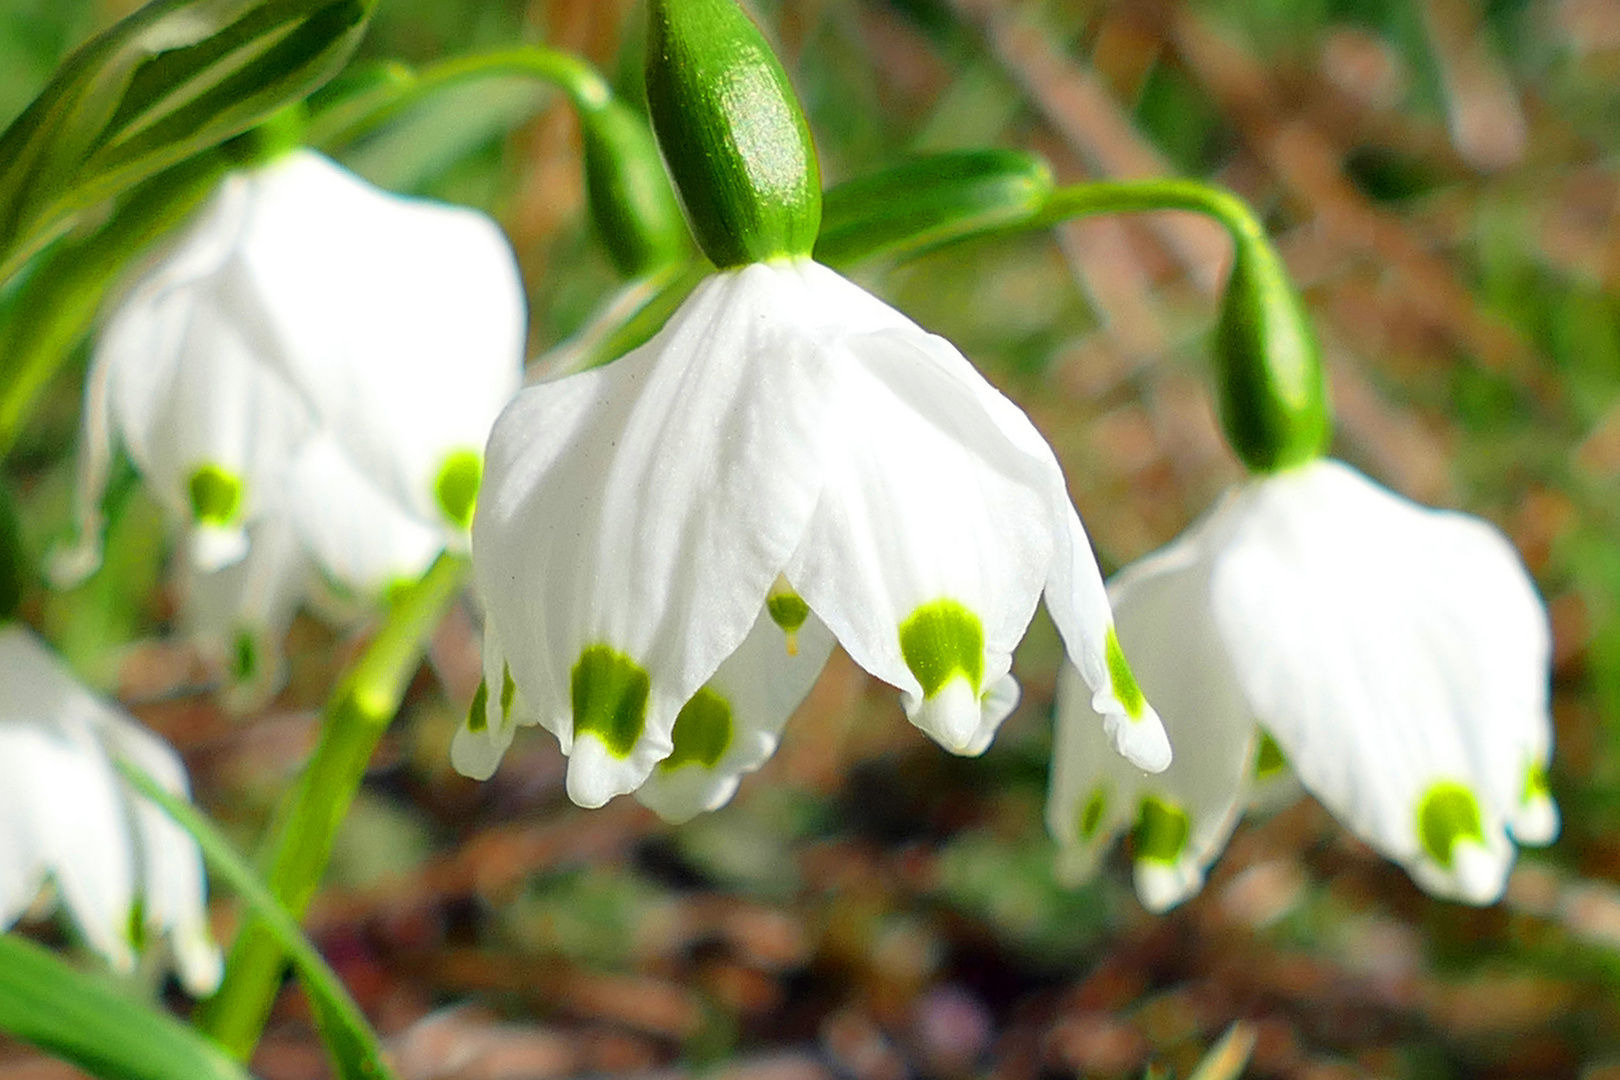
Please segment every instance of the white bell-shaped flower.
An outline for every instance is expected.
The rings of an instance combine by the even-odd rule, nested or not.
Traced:
[[[221,584],[192,590],[214,602],[193,624],[214,629],[242,585],[242,620],[225,620],[212,652],[240,656],[239,643],[285,626],[314,568],[337,589],[365,596],[420,572],[444,546],[464,548],[482,470],[481,451],[496,414],[520,385],[526,324],[522,285],[510,249],[495,223],[474,211],[395,196],[379,190],[312,152],[298,151],[227,179],[195,219],[120,300],[97,344],[88,383],[79,489],[80,543],[57,568],[67,580],[91,571],[99,560],[100,508],[115,446],[121,443],[161,502],[189,525],[187,549],[198,575],[223,574]],[[256,535],[274,535],[277,550],[255,560],[248,553]],[[256,564],[241,572],[226,572],[245,559]]]
[[[1173,544],[1124,569],[1109,587],[1121,639],[1165,723],[1177,756],[1166,772],[1148,778],[1097,753],[1093,711],[1074,674],[1062,684],[1048,821],[1071,877],[1085,876],[1120,831],[1134,827],[1135,880],[1145,906],[1163,911],[1197,891],[1259,780],[1288,762],[1303,785],[1354,832],[1438,895],[1483,905],[1500,897],[1516,844],[1548,844],[1558,831],[1557,813],[1544,782],[1552,745],[1549,706],[1550,635],[1546,613],[1515,551],[1497,529],[1466,514],[1424,508],[1387,491],[1340,462],[1321,460],[1246,482]]]
[[[139,941],[165,936],[184,985],[195,995],[209,994],[219,982],[222,963],[207,926],[201,858],[194,841],[161,810],[130,789],[113,767],[113,758],[125,758],[177,796],[188,794],[184,769],[171,747],[87,691],[31,632],[15,624],[0,628],[0,881],[0,930],[11,925],[32,906],[42,887],[50,885],[88,944],[121,970],[132,970]]]
[[[675,819],[719,804],[770,752],[783,722],[810,686],[836,639],[867,671],[900,688],[911,720],[953,753],[980,754],[1017,699],[1010,658],[1043,593],[1113,743],[1142,767],[1161,769],[1170,757],[1161,726],[1135,685],[1113,633],[1105,589],[1052,451],[1021,411],[991,387],[954,348],[827,268],[803,259],[751,265],[707,279],[652,341],[610,365],[525,389],[502,414],[488,444],[486,481],[473,531],[473,563],[487,608],[486,693],[457,742],[455,763],[471,775],[489,775],[518,723],[537,722],[555,734],[570,759],[567,788],[577,803],[593,807],[651,781],[645,800]]]

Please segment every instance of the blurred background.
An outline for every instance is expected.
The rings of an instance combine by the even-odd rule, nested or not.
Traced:
[[[1565,817],[1558,844],[1522,857],[1503,904],[1481,911],[1431,900],[1306,800],[1243,825],[1199,898],[1164,918],[1143,913],[1120,856],[1085,890],[1059,888],[1041,818],[1059,642],[1042,614],[1017,658],[1024,702],[982,760],[953,760],[904,722],[896,695],[837,654],[771,762],[724,811],[672,829],[626,798],[590,813],[568,804],[555,740],[526,730],[493,780],[478,785],[449,769],[447,744],[478,683],[476,613],[464,604],[444,625],[345,828],[309,929],[395,1050],[402,1076],[540,1080],[589,1074],[772,1080],[1136,1077],[1153,1064],[1184,1076],[1235,1018],[1255,1024],[1254,1077],[1620,1077],[1620,157],[1620,1],[1588,0],[757,0],[811,116],[827,181],[843,180],[919,152],[990,145],[1036,149],[1064,180],[1180,173],[1229,185],[1262,212],[1307,299],[1325,348],[1339,420],[1336,453],[1408,496],[1481,514],[1507,530],[1541,585],[1555,628],[1553,789]],[[902,265],[862,267],[858,278],[963,350],[1032,416],[1057,449],[1106,570],[1168,542],[1241,473],[1219,438],[1205,378],[1206,340],[1227,255],[1220,231],[1194,217],[1169,214],[1081,222],[1050,233],[960,245]],[[32,597],[26,611],[92,683],[117,696],[186,755],[201,802],[248,848],[314,741],[319,703],[364,636],[300,618],[291,636],[291,685],[261,714],[234,720],[217,707],[197,659],[175,638],[162,516],[132,481],[115,490],[107,566],[78,591]],[[531,294],[534,355],[579,329],[615,283],[584,214],[577,125],[559,96],[501,79],[448,92],[338,157],[379,184],[487,208],[516,246]],[[419,63],[525,40],[585,54],[634,94],[642,13],[632,0],[383,0],[358,60]],[[119,0],[0,0],[0,124],[22,109],[66,50],[137,5]],[[65,530],[83,362],[67,367],[6,466],[36,555]],[[270,1080],[324,1075],[324,1061],[300,993],[284,992],[254,1068]],[[75,1075],[0,1039],[2,1080]],[[217,931],[228,940],[236,907],[217,903]]]

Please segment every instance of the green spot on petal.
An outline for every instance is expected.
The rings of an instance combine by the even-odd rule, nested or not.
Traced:
[[[984,635],[981,621],[975,614],[956,601],[939,600],[920,606],[900,627],[900,642],[903,658],[922,688],[925,698],[931,698],[955,677],[967,679],[976,697],[982,680],[984,656]]]
[[[721,759],[731,743],[733,734],[732,710],[725,698],[706,687],[699,690],[681,709],[673,729],[673,752],[659,764],[660,771],[670,771],[688,764],[698,764],[710,769]]]
[[[1419,836],[1426,853],[1441,867],[1449,869],[1452,865],[1455,845],[1459,840],[1470,839],[1484,844],[1482,821],[1477,800],[1468,788],[1458,783],[1443,781],[1432,785],[1420,802],[1418,809]]]
[[[1105,786],[1099,784],[1092,792],[1082,808],[1078,817],[1078,834],[1084,840],[1091,840],[1096,836],[1108,804],[1108,793]]]
[[[604,644],[586,648],[571,672],[571,698],[576,738],[585,733],[595,734],[610,752],[621,758],[628,757],[644,730],[649,681],[646,671],[627,656]]]
[[[796,594],[791,592],[773,593],[767,597],[766,606],[771,619],[785,632],[792,633],[800,629],[806,621],[810,610],[808,604]]]
[[[1521,804],[1527,804],[1542,799],[1547,799],[1551,797],[1547,776],[1544,768],[1539,765],[1532,765],[1527,768],[1521,799]]]
[[[234,639],[231,672],[232,679],[239,684],[251,681],[258,669],[258,649],[253,635],[245,630],[240,630]]]
[[[1179,806],[1154,796],[1147,796],[1142,801],[1134,837],[1134,852],[1137,859],[1173,864],[1181,857],[1190,835],[1190,822],[1188,816]]]
[[[1286,765],[1286,758],[1280,747],[1268,733],[1262,731],[1254,767],[1255,777],[1262,780],[1269,779],[1282,771]]]
[[[479,452],[464,449],[452,452],[444,461],[435,484],[435,496],[441,510],[449,521],[461,528],[467,528],[471,524],[482,477],[482,461]]]
[[[1136,680],[1120,644],[1114,627],[1110,625],[1107,632],[1105,644],[1106,663],[1114,693],[1131,720],[1138,720],[1145,714],[1146,700]]]
[[[500,703],[503,720],[509,718],[516,691],[516,686],[511,674],[509,665],[503,664],[503,684],[500,699]]]
[[[487,712],[488,689],[486,681],[480,680],[469,710],[467,724],[468,730],[474,733],[481,733],[487,730],[488,725]]]
[[[147,945],[147,929],[146,906],[143,896],[137,894],[132,903],[127,917],[126,936],[128,941],[137,952],[144,951]]]
[[[235,520],[241,509],[243,486],[242,480],[219,466],[209,464],[198,467],[192,474],[188,483],[189,496],[194,520],[200,523],[219,526],[229,525]]]

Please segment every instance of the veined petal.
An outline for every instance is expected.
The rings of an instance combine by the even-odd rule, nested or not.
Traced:
[[[1245,694],[1307,788],[1361,837],[1404,865],[1430,891],[1475,903],[1489,903],[1500,894],[1514,852],[1506,830],[1521,796],[1526,765],[1544,760],[1547,746],[1545,625],[1516,561],[1482,553],[1480,528],[1451,514],[1426,510],[1390,494],[1338,462],[1320,461],[1249,484],[1211,578],[1213,609]],[[1508,765],[1517,758],[1519,785],[1507,792]]]
[[[393,195],[376,188],[317,154],[301,150],[253,174],[253,196],[232,269],[233,299],[244,321],[253,310],[277,340],[274,354],[363,474],[425,522],[449,518],[437,490],[451,456],[480,453],[495,417],[520,384],[527,324],[524,291],[510,246],[494,222],[477,211]],[[464,530],[468,519],[459,513],[447,525]]]
[[[354,465],[335,439],[324,433],[309,440],[292,461],[285,482],[285,502],[292,526],[322,569],[342,587],[373,596],[394,583],[418,579],[443,548],[444,533],[407,514],[396,501],[373,484]]]
[[[1056,531],[1046,490],[1062,478],[1052,454],[1018,410],[988,386],[952,346],[894,314],[895,326],[837,339],[833,358],[839,367],[829,474],[810,525],[785,574],[859,664],[902,690],[911,720],[952,752],[982,753],[1007,710],[1005,693],[990,694],[1008,675],[1012,651],[1027,627],[1047,575]],[[858,288],[822,269],[827,304]]]
[[[1132,827],[1136,890],[1145,907],[1158,912],[1177,905],[1202,887],[1206,870],[1226,844],[1246,800],[1255,755],[1256,732],[1213,619],[1209,601],[1210,543],[1221,531],[1218,511],[1171,545],[1124,569],[1109,587],[1119,640],[1132,657],[1141,688],[1156,704],[1175,751],[1174,761],[1156,775],[1145,774],[1111,752],[1109,736],[1094,705],[1096,694],[1067,666],[1059,688],[1057,741],[1047,823],[1064,850],[1060,870],[1088,872],[1118,832]]]
[[[786,633],[766,611],[761,613],[746,639],[684,707],[675,724],[673,752],[658,765],[636,793],[637,799],[673,824],[723,806],[733,796],[742,775],[758,770],[776,750],[783,726],[813,686],[833,649],[833,634],[812,615]]]
[[[679,710],[742,642],[802,533],[825,474],[829,372],[800,267],[758,265],[718,275],[701,285],[652,341],[609,366],[525,389],[504,411],[491,436],[473,542],[476,577],[519,691],[571,756],[568,788],[575,801],[591,807],[637,787],[673,746],[670,733]]]

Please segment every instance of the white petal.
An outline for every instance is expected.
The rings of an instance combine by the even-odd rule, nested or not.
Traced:
[[[1307,788],[1364,839],[1403,864],[1429,890],[1479,904],[1499,895],[1513,853],[1506,830],[1521,801],[1527,769],[1544,761],[1547,748],[1545,622],[1521,569],[1478,524],[1455,514],[1426,510],[1384,491],[1341,463],[1322,461],[1248,485],[1211,581],[1215,612],[1245,694]],[[1452,809],[1428,818],[1428,806]]]
[[[159,807],[143,798],[132,796],[135,829],[139,836],[138,851],[142,859],[141,888],[147,926],[168,932],[184,985],[195,996],[204,996],[216,989],[223,972],[223,960],[209,933],[202,859],[193,839]],[[191,797],[184,768],[174,750],[143,728],[110,712],[102,718],[101,737],[115,755],[127,759],[172,794],[184,798]]]
[[[363,473],[425,521],[441,520],[434,489],[448,455],[482,450],[496,414],[519,386],[527,325],[524,293],[510,246],[492,220],[472,210],[396,196],[374,187],[319,155],[305,151],[287,155],[254,175],[251,209],[233,264],[241,305],[255,304],[278,341],[277,356]]]
[[[1092,693],[1091,708],[1101,719],[1104,730],[1116,751],[1137,767],[1153,773],[1164,770],[1172,761],[1172,749],[1162,722],[1154,708],[1151,694],[1143,694],[1131,671],[1128,650],[1119,648],[1108,599],[1088,536],[1062,487],[1050,495],[1066,523],[1055,546],[1044,594],[1049,612],[1065,643],[1067,654]]]
[[[0,762],[13,771],[0,786],[7,827],[0,835],[0,861],[24,854],[21,864],[0,863],[0,898],[19,895],[15,881],[27,882],[42,870],[54,880],[63,902],[90,945],[121,969],[129,970],[135,961],[129,935],[137,890],[144,898],[148,925],[169,932],[185,983],[195,994],[210,991],[219,979],[219,956],[208,935],[200,854],[191,839],[155,807],[133,798],[109,762],[108,752],[126,756],[170,790],[182,795],[188,791],[183,769],[171,749],[86,691],[48,650],[27,631],[13,624],[0,630]],[[0,906],[8,920],[16,912]]]
[[[12,625],[0,630],[0,722],[8,787],[17,788],[16,803],[38,864],[55,882],[63,903],[90,945],[121,970],[131,970],[135,957],[127,934],[135,897],[135,871],[130,834],[118,782],[93,732],[105,707],[88,694],[26,631]]]
[[[1201,889],[1207,867],[1225,846],[1247,798],[1256,744],[1255,727],[1237,686],[1209,606],[1210,545],[1221,533],[1219,512],[1194,527],[1176,543],[1124,569],[1109,588],[1120,642],[1132,658],[1141,690],[1155,702],[1175,751],[1175,759],[1157,775],[1144,774],[1110,752],[1105,728],[1093,704],[1096,695],[1067,667],[1060,685],[1057,745],[1048,823],[1061,845],[1081,851],[1066,857],[1071,865],[1093,863],[1119,830],[1137,824],[1135,878],[1138,894],[1148,909],[1163,912]],[[1091,806],[1099,792],[1106,803],[1100,811]]]
[[[453,766],[462,774],[476,780],[485,780],[492,776],[513,739],[517,727],[535,722],[513,680],[494,626],[485,623],[483,657],[485,677],[465,720],[453,738],[450,752]]]
[[[322,569],[338,584],[363,595],[375,595],[396,582],[417,580],[443,548],[444,533],[406,513],[394,499],[379,489],[354,465],[335,439],[325,433],[309,440],[291,464],[286,481],[286,502],[292,525]]]
[[[736,790],[741,776],[759,769],[776,750],[783,726],[813,686],[833,649],[833,634],[812,615],[795,632],[791,643],[767,613],[761,613],[741,647],[724,661],[704,689],[712,696],[708,702],[723,702],[727,710],[723,732],[705,731],[695,752],[682,753],[684,731],[679,720],[674,733],[676,752],[659,764],[636,793],[636,798],[672,824],[724,805]]]
[[[159,498],[178,516],[210,527],[222,540],[198,549],[214,569],[232,554],[228,534],[237,533],[279,481],[289,455],[310,430],[314,420],[295,390],[263,362],[273,343],[232,313],[227,289],[221,282],[211,279],[165,292],[140,305],[134,297],[114,315],[99,342],[96,364],[106,369],[108,399],[115,423],[129,454]],[[215,470],[239,489],[228,511],[212,518],[199,510],[197,479],[201,470]]]
[[[950,344],[893,314],[894,327],[837,338],[833,359],[839,369],[829,476],[809,527],[785,574],[859,664],[902,690],[911,720],[954,753],[977,753],[987,745],[1006,709],[988,704],[990,691],[1004,678],[1045,583],[1057,529],[1047,492],[1062,481],[1055,459],[1019,411],[987,385]],[[918,617],[938,619],[940,632],[919,635],[945,651],[920,665],[933,685],[925,686],[906,654],[907,627]],[[822,303],[843,303],[843,295],[861,290],[822,269]]]
[[[250,548],[244,560],[220,570],[186,575],[181,613],[189,635],[209,663],[227,677],[226,704],[235,711],[245,711],[259,706],[285,682],[283,640],[300,603],[315,585],[315,570],[284,513],[271,513],[250,527]]]
[[[803,530],[824,475],[828,367],[807,324],[806,289],[797,268],[756,265],[705,281],[653,341],[609,366],[525,389],[503,413],[491,437],[473,540],[476,577],[520,693],[570,754],[569,789],[575,800],[589,806],[635,788],[671,749],[670,732],[679,709],[742,642]],[[588,655],[626,678],[627,695],[606,695],[625,706],[614,750],[599,731],[576,732],[572,699],[575,671],[600,670],[582,663]],[[602,686],[593,674],[582,687]]]

